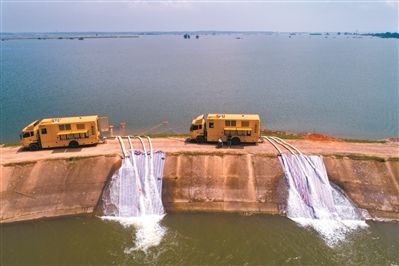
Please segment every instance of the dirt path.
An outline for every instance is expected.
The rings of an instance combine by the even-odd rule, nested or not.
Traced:
[[[327,156],[331,155],[346,156],[360,156],[377,157],[386,159],[393,158],[399,158],[399,143],[353,143],[334,141],[291,140],[285,140],[289,143],[295,146],[305,154],[319,154]],[[114,140],[107,140],[107,144],[100,144],[94,147],[87,147],[75,149],[55,149],[43,150],[35,152],[24,151],[19,147],[0,147],[0,162],[2,165],[12,163],[50,159],[95,156],[102,155],[109,155],[122,154],[118,141]],[[210,153],[214,152],[221,153],[252,153],[277,154],[277,151],[266,141],[257,145],[251,145],[238,147],[217,149],[214,144],[206,144],[200,145],[193,143],[186,143],[183,138],[169,138],[152,138],[154,149],[166,152],[189,152]],[[141,150],[141,145],[138,140],[134,140],[134,147]],[[126,139],[125,146],[129,146]]]

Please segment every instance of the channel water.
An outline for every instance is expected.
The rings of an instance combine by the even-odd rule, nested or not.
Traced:
[[[139,249],[146,251],[150,247],[159,244],[165,232],[165,228],[159,224],[165,214],[162,202],[162,182],[165,154],[160,151],[153,152],[151,139],[147,137],[150,149],[148,153],[144,142],[141,137],[137,137],[143,147],[143,151],[135,150],[132,143],[132,139],[128,137],[130,148],[127,152],[122,137],[118,137],[123,153],[123,157],[121,166],[115,173],[105,189],[102,197],[103,203],[103,211],[104,215],[101,219],[112,221],[116,221],[127,227],[132,226],[136,227],[136,246],[124,251],[128,253],[134,250]]]

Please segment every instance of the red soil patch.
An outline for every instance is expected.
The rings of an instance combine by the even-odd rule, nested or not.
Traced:
[[[309,140],[324,141],[342,141],[338,139],[330,136],[317,133],[309,133],[304,135],[304,138]]]

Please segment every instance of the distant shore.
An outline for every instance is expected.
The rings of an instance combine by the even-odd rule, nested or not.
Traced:
[[[80,36],[69,36],[65,35],[67,36],[22,36],[10,37],[2,38],[2,41],[9,40],[74,40],[95,39],[104,39],[125,38],[139,38],[139,36],[135,35],[111,35],[107,36],[102,35],[96,36],[84,36],[86,35]]]
[[[262,31],[187,31],[180,31],[158,32],[153,32],[59,32],[37,33],[14,33],[10,32],[1,34],[1,41],[14,40],[43,40],[68,39],[72,40],[97,39],[130,38],[139,38],[140,36],[151,35],[182,35],[180,36],[189,35],[197,36],[210,35],[232,35],[236,34],[241,35],[263,35],[267,36],[274,35],[285,35],[290,38],[293,36],[325,36],[326,38],[329,36],[352,36],[357,37],[366,36],[384,38],[399,38],[399,32],[369,33],[347,32],[284,32]]]

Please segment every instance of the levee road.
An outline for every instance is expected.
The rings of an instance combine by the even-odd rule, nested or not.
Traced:
[[[390,142],[384,143],[355,143],[340,141],[290,140],[285,140],[296,147],[305,154],[314,155],[334,156],[355,158],[383,160],[399,160],[399,143]],[[47,149],[33,152],[23,150],[20,146],[12,147],[4,147],[0,148],[0,161],[1,165],[23,162],[31,162],[41,160],[80,157],[88,157],[104,155],[123,155],[118,141],[113,139],[108,139],[106,143],[88,147],[81,147],[76,149],[66,148]],[[277,152],[270,143],[266,142],[255,145],[248,145],[232,146],[230,149],[226,144],[222,149],[217,149],[215,144],[199,144],[187,142],[182,138],[156,138],[152,139],[153,145],[155,150],[161,150],[167,153],[176,153],[223,154],[258,154],[277,155]],[[136,138],[133,143],[135,149],[142,149],[140,142]],[[126,148],[129,143],[125,140]]]

